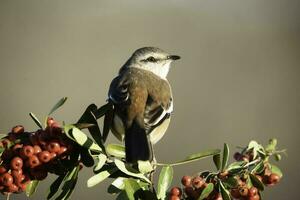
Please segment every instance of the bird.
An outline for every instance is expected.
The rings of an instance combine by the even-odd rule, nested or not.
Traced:
[[[131,163],[136,163],[139,161],[152,161],[155,159],[153,151],[153,145],[157,143],[163,136],[168,128],[173,110],[173,97],[171,87],[167,77],[172,62],[181,58],[179,56],[170,54],[157,47],[144,47],[136,50],[120,69],[118,74],[111,82],[108,93],[108,101],[113,104],[113,117],[111,129],[112,133],[121,141],[125,142],[125,161]]]

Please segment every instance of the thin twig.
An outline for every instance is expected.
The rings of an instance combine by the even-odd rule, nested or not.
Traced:
[[[6,200],[10,200],[10,197],[11,193],[8,193],[6,199]]]

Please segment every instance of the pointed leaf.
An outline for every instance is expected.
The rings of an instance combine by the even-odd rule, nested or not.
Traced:
[[[108,144],[106,148],[106,152],[111,155],[119,158],[125,158],[125,147],[123,145],[115,144]]]
[[[151,182],[144,174],[140,173],[136,170],[131,167],[132,166],[127,165],[123,162],[121,160],[115,159],[114,161],[116,166],[117,166],[119,170],[128,175],[134,177],[142,179],[145,181],[149,183],[151,183]]]
[[[210,193],[214,190],[214,184],[213,183],[209,183],[203,190],[201,193],[200,198],[199,196],[198,200],[202,200],[208,197]]]
[[[107,157],[105,154],[99,154],[97,158],[98,160],[98,162],[94,169],[94,171],[97,171],[101,169],[104,165],[106,163]]]
[[[228,190],[224,187],[223,183],[221,181],[219,182],[221,193],[223,200],[231,200],[230,194]]]
[[[269,144],[267,145],[265,149],[267,152],[271,152],[275,151],[277,143],[277,139],[274,138],[269,140]]]
[[[39,128],[43,129],[43,127],[41,123],[35,115],[31,112],[29,114],[30,116]]]
[[[172,182],[173,176],[173,168],[170,166],[164,166],[161,171],[159,177],[158,183],[157,196],[158,199],[165,199],[166,195],[166,193]]]
[[[171,166],[179,165],[188,163],[196,161],[202,159],[212,156],[217,155],[215,154],[220,154],[220,150],[218,149],[213,149],[215,150],[210,150],[194,154],[191,155],[186,158],[186,159],[179,161],[169,164]]]
[[[126,179],[127,178],[119,177],[118,178],[114,180],[111,184],[112,185],[117,188],[121,190],[124,190],[125,188],[125,183],[124,182]]]
[[[102,137],[100,129],[96,118],[94,114],[97,110],[97,106],[94,104],[92,104],[88,106],[85,111],[82,115],[80,119],[79,119],[77,123],[84,123],[93,124],[94,126],[87,127],[91,135],[97,144],[101,146],[99,147],[103,146],[102,139]]]
[[[112,106],[112,104],[110,103],[108,103],[102,106],[97,110],[94,112],[96,119],[98,119],[105,115],[105,114]]]
[[[53,107],[50,111],[48,115],[50,115],[54,112],[66,102],[67,98],[68,97],[64,97],[60,99]]]
[[[35,192],[39,183],[39,182],[38,180],[34,180],[30,182],[26,187],[26,195],[27,197],[31,197]]]
[[[81,148],[80,153],[81,162],[85,165],[84,166],[88,167],[92,167],[94,164],[94,160],[92,156],[91,155],[89,150],[85,148]]]
[[[153,168],[150,162],[151,161],[140,161],[139,159],[138,163],[138,167],[140,172],[144,174],[148,173],[154,170],[153,169]]]
[[[234,188],[238,186],[238,180],[237,182],[236,178],[232,177],[230,177],[226,178],[223,182],[223,183],[226,187],[227,188]]]
[[[221,166],[222,172],[226,167],[228,162],[229,156],[229,149],[228,144],[225,143],[224,146],[223,153],[222,168]]]
[[[282,171],[276,166],[272,164],[271,165],[271,172],[276,174],[281,178],[283,175]]]
[[[213,156],[213,160],[215,165],[218,171],[219,169],[220,171],[221,165],[221,155],[219,154],[217,154]]]
[[[107,105],[109,106],[105,114],[103,128],[103,141],[105,142],[108,136],[113,120],[113,115],[114,115],[113,111],[113,107],[112,104]]]
[[[250,175],[251,181],[253,185],[254,186],[260,190],[261,191],[265,190],[264,189],[264,185],[255,175],[251,174]]]
[[[99,173],[95,175],[88,179],[87,183],[87,187],[92,187],[101,182],[107,178],[112,174],[117,171],[117,168],[111,168],[113,169],[106,170]]]
[[[72,125],[65,125],[64,127],[64,131],[67,136],[74,141],[79,144],[79,145],[84,147],[92,151],[98,152],[102,152],[102,150],[100,146],[93,142],[93,140],[88,137],[87,136],[86,134],[79,129]]]
[[[62,175],[58,177],[50,186],[49,191],[47,196],[47,200],[51,199],[58,191],[65,177],[65,175]]]
[[[259,174],[262,173],[265,167],[264,165],[264,161],[263,160],[261,161],[257,164],[255,166],[251,171],[251,173],[255,173]]]
[[[64,179],[64,183],[61,189],[62,190],[60,194],[54,199],[57,200],[65,200],[69,199],[73,192],[76,185],[78,179],[79,165],[75,166],[74,166],[72,170],[69,171],[66,175]]]
[[[130,179],[125,179],[124,183],[125,185],[125,191],[129,200],[135,200],[139,198],[136,198],[136,192],[141,189],[138,183],[137,183],[135,179],[134,179],[128,178]]]

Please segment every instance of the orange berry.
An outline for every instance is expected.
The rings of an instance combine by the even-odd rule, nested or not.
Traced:
[[[32,168],[36,167],[40,165],[40,161],[37,156],[33,155],[29,157],[27,161],[27,165],[31,168]]]
[[[23,165],[23,160],[19,157],[14,157],[11,161],[10,163],[11,169],[16,170],[22,169]]]
[[[60,150],[60,144],[57,142],[53,142],[55,141],[51,142],[47,145],[47,149],[49,152],[58,153]]]
[[[24,127],[22,125],[18,125],[14,127],[13,127],[11,131],[13,134],[20,134],[24,133]]]
[[[1,180],[2,178],[2,181],[3,185],[9,187],[12,183],[13,185],[13,177],[10,175],[12,174],[6,173],[4,175],[3,173]]]
[[[25,147],[24,145],[20,152],[21,157],[26,158],[28,158],[34,155],[34,148],[31,146],[30,145],[26,145]]]
[[[44,163],[46,163],[50,161],[51,160],[51,156],[49,152],[47,151],[43,151],[39,153],[38,156],[39,160]]]
[[[181,180],[182,185],[186,186],[186,187],[191,185],[192,181],[192,178],[189,176],[183,176]]]
[[[182,193],[180,188],[176,187],[173,187],[170,191],[170,193],[173,197],[174,195],[177,196],[181,196]]]

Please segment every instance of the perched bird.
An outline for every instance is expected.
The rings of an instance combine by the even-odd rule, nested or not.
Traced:
[[[170,115],[173,110],[173,100],[171,88],[167,78],[171,63],[175,60],[181,59],[176,55],[171,55],[160,49],[155,47],[146,47],[136,50],[128,60],[121,68],[117,77],[112,80],[109,90],[109,100],[114,104],[114,114],[112,128],[113,134],[120,140],[125,141],[126,161],[134,163],[140,160],[153,160],[153,150],[152,145],[158,142],[164,135],[170,123]]]

